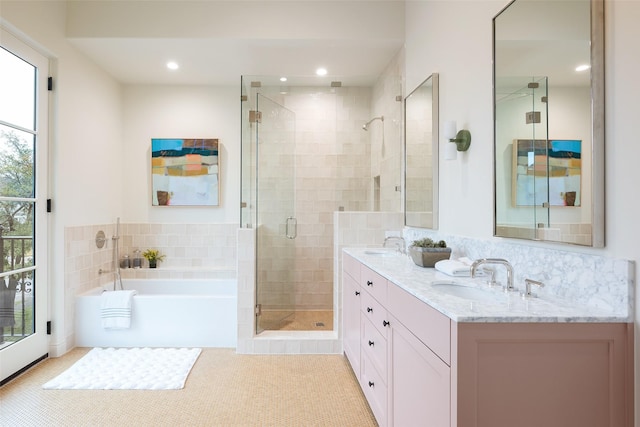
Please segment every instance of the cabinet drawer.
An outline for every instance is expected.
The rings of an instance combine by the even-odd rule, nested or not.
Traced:
[[[387,306],[388,310],[408,329],[444,361],[447,365],[451,365],[450,357],[451,351],[450,347],[451,339],[451,320],[446,316],[431,307],[427,304],[405,291],[397,285],[389,283],[389,302]]]
[[[361,387],[376,419],[380,426],[387,426],[387,387],[373,365],[373,364],[366,354],[363,353],[361,367]]]
[[[361,297],[361,309],[362,317],[369,320],[385,339],[388,333],[388,319],[387,310],[375,299],[367,292],[362,292]]]
[[[383,381],[387,384],[387,341],[367,318],[361,320],[361,328],[362,332],[361,339],[361,352],[366,354],[375,366]]]
[[[360,281],[361,287],[371,294],[378,302],[386,306],[387,302],[387,280],[382,276],[363,265],[361,265],[360,272]]]
[[[343,252],[343,271],[349,275],[359,284],[360,282],[360,267],[361,263],[351,256]]]

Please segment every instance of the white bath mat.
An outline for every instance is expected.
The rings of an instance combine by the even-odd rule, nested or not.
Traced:
[[[182,389],[193,365],[201,353],[201,349],[171,348],[94,348],[67,370],[55,378],[43,385],[43,389],[80,389],[125,390],[129,389],[142,390],[161,390]]]

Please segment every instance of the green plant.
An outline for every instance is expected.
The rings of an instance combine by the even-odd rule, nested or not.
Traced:
[[[446,248],[447,246],[446,241],[442,240],[436,242],[430,238],[424,238],[417,240],[413,241],[411,246],[425,248]]]
[[[165,255],[160,254],[160,251],[156,249],[148,249],[142,253],[142,256],[150,262],[160,262],[164,260],[165,256]]]

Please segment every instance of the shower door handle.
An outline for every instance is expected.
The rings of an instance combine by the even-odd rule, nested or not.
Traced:
[[[286,237],[289,239],[295,239],[297,236],[297,219],[293,217],[288,217],[286,220]]]

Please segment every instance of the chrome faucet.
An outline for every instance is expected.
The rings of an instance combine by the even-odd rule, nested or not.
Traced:
[[[383,246],[383,248],[386,248],[389,241],[393,241],[396,240],[395,246],[400,253],[405,254],[406,252],[406,242],[404,238],[400,236],[389,236],[384,239]]]
[[[475,277],[476,272],[479,266],[485,264],[496,264],[505,266],[507,273],[507,283],[503,289],[508,292],[512,292],[516,290],[513,285],[513,267],[507,260],[499,258],[482,258],[474,261],[471,266],[471,278]]]
[[[533,284],[534,285],[537,286],[541,288],[545,286],[542,282],[530,279],[525,279],[525,292],[521,295],[523,299],[531,298],[535,298],[536,294],[533,293],[531,288]]]

